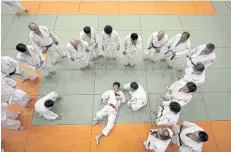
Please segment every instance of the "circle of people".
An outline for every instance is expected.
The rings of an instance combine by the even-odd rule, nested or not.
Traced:
[[[156,152],[165,152],[170,142],[177,144],[180,152],[192,151],[197,152],[202,152],[202,144],[208,140],[208,136],[204,129],[191,122],[185,121],[182,125],[178,126],[177,124],[182,107],[186,106],[192,99],[192,93],[196,91],[198,87],[205,82],[205,70],[212,64],[216,57],[214,52],[215,46],[211,43],[199,46],[190,50],[190,32],[185,32],[175,35],[170,40],[163,30],[151,34],[144,55],[144,60],[150,59],[154,62],[166,61],[170,68],[174,68],[180,71],[185,68],[185,74],[169,87],[167,93],[161,96],[164,100],[154,115],[156,115],[155,126],[168,126],[150,130],[147,141],[143,141],[143,144],[147,150],[153,150]],[[91,61],[96,58],[103,57],[106,61],[110,59],[118,60],[118,55],[120,51],[120,45],[121,41],[116,30],[109,25],[105,26],[101,36],[102,44],[100,47],[98,34],[95,29],[88,26],[84,27],[80,34],[79,38],[72,38],[66,47],[67,51],[63,51],[60,47],[58,37],[47,27],[43,26],[39,26],[32,22],[28,26],[31,31],[29,35],[32,45],[26,45],[21,43],[17,44],[16,49],[18,52],[17,57],[17,61],[11,57],[7,56],[1,57],[2,85],[2,115],[1,119],[2,127],[22,130],[23,128],[19,120],[14,120],[23,112],[13,113],[6,110],[7,104],[18,104],[24,107],[28,106],[29,102],[32,98],[22,90],[16,88],[16,81],[11,78],[12,75],[19,75],[24,78],[23,82],[29,80],[36,82],[38,81],[38,77],[23,70],[20,66],[21,63],[28,68],[33,70],[50,79],[55,73],[53,66],[62,58],[67,57],[82,69],[87,67],[91,67]],[[103,93],[101,102],[106,104],[103,109],[97,112],[93,120],[93,126],[95,125],[107,115],[108,121],[105,127],[100,134],[95,137],[96,143],[99,146],[99,141],[102,136],[108,136],[114,125],[118,110],[121,104],[126,102],[124,91],[128,91],[131,97],[127,104],[132,110],[137,111],[147,105],[147,94],[141,85],[136,82],[129,83],[120,88],[120,82],[114,82],[112,89]],[[124,49],[123,54],[125,58],[124,65],[134,67],[135,63],[136,53],[142,49],[142,38],[136,33],[132,33],[124,37]],[[49,120],[54,120],[61,119],[61,116],[53,112],[51,108],[60,98],[56,92],[52,92],[35,102],[35,110],[39,115]],[[42,53],[46,53],[48,58],[46,61]],[[177,136],[172,136],[174,131]]]

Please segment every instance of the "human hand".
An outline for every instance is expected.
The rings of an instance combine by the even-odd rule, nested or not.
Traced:
[[[98,43],[93,47],[96,48],[98,47]]]
[[[72,59],[70,60],[75,61],[73,57],[70,58]]]
[[[57,46],[59,44],[58,41],[54,41],[54,42]]]
[[[123,51],[123,55],[126,55],[126,51]]]
[[[120,48],[120,45],[118,45],[117,49],[119,52]]]

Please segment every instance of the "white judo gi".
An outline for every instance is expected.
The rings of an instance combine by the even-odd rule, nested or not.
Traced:
[[[23,64],[27,67],[34,70],[43,75],[47,76],[52,72],[54,72],[54,69],[52,65],[47,61],[45,61],[45,59],[41,52],[37,50],[33,47],[29,45],[27,46],[29,53],[30,51],[31,56],[25,54],[20,52],[17,55],[17,59]]]
[[[7,56],[2,56],[1,59],[1,71],[2,77],[8,77],[14,74],[15,73],[19,75],[20,75],[26,79],[31,78],[29,79],[35,80],[36,78],[36,76],[33,76],[33,75],[26,72],[21,68],[19,62],[15,60],[11,57]]]
[[[133,66],[134,65],[134,61],[136,56],[137,51],[141,51],[142,47],[142,39],[139,35],[137,41],[136,40],[136,45],[133,45],[131,39],[131,34],[130,34],[128,35],[124,38],[124,49],[125,49],[124,51],[126,52],[125,59],[125,65],[131,64],[129,65]]]
[[[82,42],[78,43],[77,47],[77,51],[69,42],[67,45],[67,54],[68,58],[73,59],[80,68],[84,68],[88,66],[89,66],[90,62],[88,58],[88,53],[86,51],[87,46],[87,42],[80,40]]]
[[[170,145],[171,139],[165,140],[161,140],[152,135],[155,132],[157,132],[157,129],[153,130],[155,129],[151,129],[148,136],[147,140],[142,143],[144,144],[146,149],[149,150],[151,150],[155,152],[164,152],[167,150],[169,143]],[[170,135],[171,138],[173,134],[173,133],[168,127],[167,129]]]
[[[183,70],[186,66],[186,56],[189,51],[190,47],[191,47],[191,43],[189,39],[185,42],[178,45],[177,45],[180,39],[182,34],[178,34],[172,38],[168,41],[167,46],[170,47],[166,53],[165,54],[165,58],[167,58],[167,63],[168,61],[169,66],[173,67],[177,69]],[[174,57],[171,52],[175,52],[176,54]]]
[[[173,124],[172,130],[178,135],[175,137],[173,137],[172,141],[173,143],[178,145],[179,147],[179,152],[202,152],[202,150],[203,142],[199,143],[193,140],[187,136],[186,135],[190,133],[193,133],[199,131],[203,131],[205,130],[201,128],[195,124],[191,122],[185,121],[184,121],[182,125],[182,129],[180,129],[180,126],[174,125]]]
[[[117,58],[118,45],[119,47],[121,42],[119,35],[118,37],[118,34],[114,29],[109,37],[103,30],[102,35],[102,43],[104,50],[104,57],[107,58]]]
[[[99,43],[99,41],[97,33],[94,28],[91,28],[91,37],[90,37],[82,30],[80,33],[80,40],[85,41],[86,41],[88,45],[87,44],[87,49],[89,49],[88,55],[88,59],[91,60],[99,56],[100,56]],[[96,44],[98,44],[98,45],[95,49]]]
[[[204,68],[208,68],[213,62],[216,58],[216,56],[214,52],[213,52],[209,54],[204,55],[200,55],[202,51],[203,51],[206,46],[207,45],[199,45],[199,46],[193,49],[189,52],[188,56],[191,57],[191,61],[188,57],[187,59],[187,63],[188,67],[192,67],[194,66],[193,64],[201,63],[206,67]]]
[[[30,32],[29,36],[32,43],[36,50],[46,52],[48,56],[48,61],[49,59],[52,63],[56,63],[60,57],[61,55],[62,57],[66,56],[64,51],[57,45],[53,42],[58,42],[59,40],[57,36],[47,27],[43,26],[38,26],[40,31],[41,31],[42,37],[36,34],[32,31]]]
[[[19,10],[22,12],[25,12],[25,8],[20,4],[19,0],[4,0],[3,2],[9,7],[12,13],[16,13],[18,9]]]
[[[58,117],[59,116],[44,105],[45,101],[49,99],[55,101],[57,100],[58,96],[59,95],[55,92],[52,92],[48,94],[44,97],[38,100],[35,104],[35,110],[39,115],[44,117],[45,118],[49,120],[56,120]]]
[[[115,120],[116,120],[117,112],[121,104],[121,103],[125,103],[125,97],[123,92],[121,91],[115,93],[119,95],[117,96],[116,97],[114,90],[109,90],[102,94],[102,102],[106,103],[107,101],[107,105],[105,105],[103,109],[102,109],[96,113],[96,117],[93,119],[96,121],[103,119],[103,117],[108,116],[108,121],[106,126],[102,131],[103,135],[108,136],[108,135],[114,126]]]
[[[168,51],[167,45],[166,44],[168,40],[168,35],[165,34],[163,38],[159,41],[158,40],[158,36],[157,38],[158,32],[153,32],[148,41],[147,47],[147,50],[145,51],[144,55],[145,59],[148,58],[152,59],[154,61],[158,61],[164,57],[166,52]],[[157,52],[157,48],[158,48],[160,52]],[[148,49],[149,48],[151,47],[151,49]]]
[[[1,78],[1,94],[2,92],[1,97],[2,103],[4,103],[17,104],[21,106],[26,107],[28,103],[31,99],[29,95],[27,93],[20,89],[16,89],[16,81],[12,79],[8,78]]]
[[[205,71],[204,71],[200,74],[195,74],[195,72],[194,72],[192,67],[188,68],[185,69],[185,74],[180,80],[187,82],[192,82],[196,84],[198,86],[202,85],[205,81]]]
[[[129,108],[131,106],[134,111],[136,111],[140,109],[146,105],[147,103],[147,95],[145,91],[141,85],[139,84],[138,84],[139,86],[137,90],[133,92],[131,91],[129,91],[129,93],[131,96],[131,100],[129,100],[127,104],[128,104]],[[124,86],[125,91],[126,90],[130,90],[130,83],[126,84]]]
[[[169,89],[172,90],[172,94],[169,94],[169,92],[166,93],[165,98],[170,100],[173,101],[177,102],[182,106],[184,106],[190,102],[192,98],[192,93],[190,93],[180,92],[179,90],[187,84],[187,82],[179,80],[179,81],[176,82],[171,85]],[[170,98],[171,96],[171,100]]]
[[[178,121],[180,114],[180,112],[176,114],[171,111],[169,106],[171,102],[172,101],[163,101],[162,105],[159,106],[158,115],[156,117],[156,122],[157,126],[164,125],[169,125],[176,124]]]

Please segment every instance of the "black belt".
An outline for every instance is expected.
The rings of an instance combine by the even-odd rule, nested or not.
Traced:
[[[158,49],[160,47],[155,47],[152,41],[151,44],[154,49]]]
[[[16,71],[16,67],[15,70],[13,72],[9,73],[9,76],[13,75]]]
[[[164,106],[160,105],[162,107],[161,114],[161,115],[156,117],[156,118],[160,118],[163,114],[164,108]]]
[[[53,43],[47,46],[43,46],[45,47],[45,50],[43,51],[47,52],[49,48],[53,45]]]
[[[168,53],[173,51],[169,50],[168,50],[164,55],[168,54]],[[176,56],[174,55],[170,58],[170,60],[174,60],[172,59]]]
[[[183,126],[181,124],[180,128],[180,132],[178,133],[180,146],[183,146],[183,143],[180,136],[182,129]]]

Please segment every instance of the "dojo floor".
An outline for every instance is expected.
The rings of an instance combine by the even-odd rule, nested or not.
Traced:
[[[151,123],[153,119],[151,112],[156,111],[162,99],[158,96],[166,91],[166,87],[175,82],[180,74],[173,70],[167,68],[166,63],[160,62],[155,65],[148,61],[142,62],[143,52],[139,53],[136,60],[136,66],[132,69],[124,66],[124,59],[121,50],[119,60],[106,62],[102,59],[95,60],[91,70],[80,71],[66,58],[62,60],[55,66],[57,73],[51,80],[44,79],[35,85],[30,82],[18,86],[36,98],[32,101],[33,105],[37,99],[53,90],[63,97],[62,101],[58,101],[53,109],[62,116],[62,120],[52,121],[45,120],[33,112],[33,108],[26,108],[20,119],[25,127],[25,131],[2,129],[2,137],[5,141],[3,147],[8,152],[123,152],[145,152],[141,141],[146,139],[148,132],[152,127]],[[40,25],[44,25],[55,31],[60,40],[60,44],[63,49],[72,37],[78,36],[81,29],[87,25],[93,27],[100,33],[105,25],[110,24],[117,30],[122,40],[126,34],[133,32],[139,33],[143,39],[143,47],[145,48],[149,37],[152,32],[162,28],[170,37],[185,30],[190,31],[192,47],[211,42],[217,46],[215,51],[217,58],[214,63],[206,72],[206,81],[193,96],[193,100],[182,110],[180,121],[193,121],[206,130],[209,135],[209,140],[204,146],[203,152],[231,152],[231,84],[230,80],[231,76],[231,2],[189,1],[185,2],[143,1],[100,1],[83,1],[75,2],[41,2],[37,1],[29,2],[22,2],[23,5],[32,8],[30,15],[23,15],[19,18],[11,14],[6,6],[2,4],[2,16],[1,51],[2,55],[16,56],[15,45],[20,42],[30,44],[28,37],[29,31],[27,27],[29,22],[34,22]],[[101,93],[111,88],[114,81],[118,81],[124,84],[133,81],[139,82],[148,93],[149,104],[139,111],[134,112],[125,105],[120,108],[115,127],[107,138],[103,137],[98,148],[95,144],[94,137],[100,132],[105,125],[106,119],[99,125],[91,127],[92,120],[98,110],[104,106],[99,102]],[[177,152],[177,147],[170,145],[167,152]],[[9,110],[18,111],[22,108],[11,106]]]

